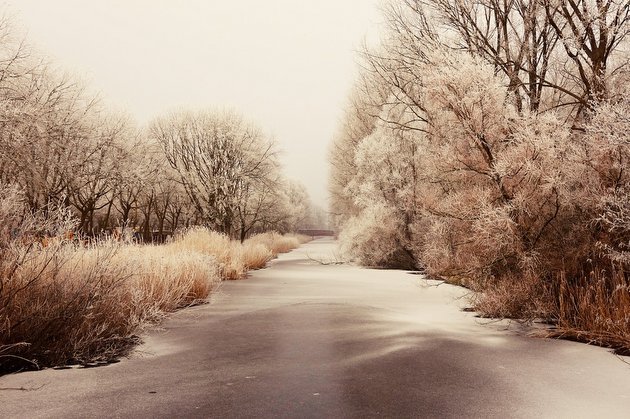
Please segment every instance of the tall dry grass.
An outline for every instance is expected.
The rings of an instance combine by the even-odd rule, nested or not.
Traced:
[[[275,255],[282,253],[285,253],[297,247],[301,244],[298,236],[288,235],[284,236],[275,232],[267,232],[252,236],[243,243],[246,245],[258,244],[266,246]]]
[[[554,313],[557,320],[556,329],[551,332],[552,336],[562,337],[613,348],[619,353],[630,355],[630,272],[621,265],[613,263],[608,267],[595,269],[575,279],[571,279],[562,273],[557,279],[557,291],[558,298]]]
[[[108,359],[121,355],[137,340],[136,334],[145,326],[159,321],[168,313],[206,298],[219,279],[216,262],[213,258],[193,252],[175,252],[159,247],[105,242],[85,248],[71,243],[59,242],[44,248],[31,246],[14,250],[12,259],[4,258],[3,285],[0,297],[0,316],[3,326],[0,332],[0,365],[9,368],[25,368]]]
[[[494,318],[514,318],[531,320],[536,319],[547,319],[552,311],[554,297],[547,286],[537,277],[529,275],[516,278],[504,278],[487,283],[479,283],[471,281],[458,285],[464,285],[476,291],[471,297],[474,307],[483,317]]]
[[[197,227],[188,230],[173,241],[169,246],[175,249],[193,251],[212,256],[218,261],[221,278],[228,280],[243,279],[248,271],[265,267],[268,262],[279,254],[287,252],[310,240],[307,236],[288,234],[284,235],[274,232],[263,233],[252,236],[242,243],[232,240],[224,234],[216,232],[201,227]]]
[[[174,310],[204,301],[220,281],[243,278],[248,270],[261,268],[281,250],[285,251],[300,244],[296,238],[270,234],[242,244],[223,235],[203,228],[194,228],[177,237],[172,243],[160,246],[104,241],[85,247],[62,238],[48,241],[44,247],[38,239],[22,240],[0,247],[0,372],[35,368],[70,363],[83,363],[114,358],[123,354],[139,340],[138,335],[146,326],[157,323]]]
[[[276,254],[267,246],[261,243],[248,242],[242,243],[231,239],[224,234],[212,231],[205,228],[192,228],[177,238],[168,247],[177,250],[193,251],[202,254],[214,257],[218,263],[221,278],[225,280],[235,280],[244,278],[248,270],[259,269],[265,266]]]
[[[212,231],[208,229],[200,227],[196,227],[188,230],[178,237],[170,244],[165,246],[175,251],[196,252],[200,254],[213,257],[217,261],[221,278],[231,280],[243,278],[247,271],[243,258],[243,254],[240,243],[232,240],[224,234]]]

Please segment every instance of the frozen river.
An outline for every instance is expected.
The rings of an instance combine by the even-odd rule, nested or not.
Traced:
[[[463,288],[426,282],[421,276],[399,271],[372,270],[334,263],[335,242],[321,238],[273,261],[267,269],[253,272],[247,280],[223,283],[210,304],[180,311],[159,329],[150,332],[131,358],[107,367],[23,373],[0,378],[0,418],[53,417],[65,418],[112,417],[322,418],[366,417],[574,417],[628,417],[630,413],[630,366],[607,350],[573,342],[526,337],[522,331],[474,318],[474,314],[461,311],[466,305]]]

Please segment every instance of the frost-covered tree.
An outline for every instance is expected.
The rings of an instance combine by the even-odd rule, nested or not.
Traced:
[[[402,69],[394,65],[398,51],[368,57],[374,70],[392,91],[381,108],[380,123],[353,148],[356,171],[347,189],[360,213],[347,219],[342,239],[346,248],[360,261],[390,266],[389,258],[397,248],[408,247],[418,264],[439,275],[464,276],[486,280],[531,275],[544,279],[562,265],[577,268],[594,243],[594,233],[589,224],[597,213],[595,196],[589,195],[606,183],[615,166],[614,159],[608,158],[602,175],[594,176],[598,167],[587,157],[609,152],[597,152],[592,136],[573,133],[562,117],[552,112],[542,114],[520,108],[511,98],[515,93],[484,57],[474,57],[442,48],[425,52],[412,64],[405,63]],[[383,233],[383,224],[390,228],[389,235]],[[574,244],[567,248],[565,239]]]
[[[85,235],[118,234],[113,230],[131,228],[142,233],[145,240],[161,240],[178,228],[204,224],[243,240],[251,232],[267,229],[289,230],[294,228],[303,212],[300,200],[292,200],[281,176],[273,141],[235,112],[181,112],[157,118],[146,133],[138,130],[128,118],[112,114],[75,79],[58,74],[29,48],[6,19],[0,19],[0,182],[18,189],[32,213],[65,208],[71,209],[78,220],[76,229]]]
[[[178,180],[186,192],[190,201],[204,223],[219,231],[235,236],[243,234],[243,230],[247,230],[252,209],[264,203],[272,190],[278,174],[278,165],[273,141],[264,135],[259,128],[247,122],[239,115],[233,112],[219,112],[204,111],[175,113],[156,119],[150,126],[150,136],[160,143],[170,165],[178,173]]]
[[[526,109],[533,111],[555,108],[563,111],[565,117],[582,117],[582,111],[591,109],[593,100],[606,99],[611,81],[628,62],[622,51],[627,50],[629,11],[627,2],[616,0],[578,0],[574,1],[548,0],[524,0],[512,1],[482,0],[469,1],[453,0],[404,0],[390,2],[388,18],[390,28],[385,44],[386,53],[374,54],[381,58],[376,70],[394,69],[397,76],[388,81],[403,93],[416,87],[413,69],[437,43],[450,48],[467,51],[492,65],[507,87],[510,98],[519,111]]]
[[[127,120],[119,118],[106,119],[97,115],[92,119],[82,121],[86,135],[82,136],[82,145],[84,154],[71,173],[67,173],[66,184],[67,201],[79,214],[81,231],[92,234],[98,233],[101,227],[94,224],[96,212],[108,207],[111,201],[111,197],[117,187],[116,182],[126,160],[133,156],[127,150],[125,145],[132,140],[134,134]],[[87,124],[88,120],[92,124]]]
[[[427,70],[426,87],[427,110],[430,122],[426,152],[429,156],[428,177],[442,187],[426,191],[423,209],[440,227],[436,234],[450,238],[425,239],[426,246],[422,253],[423,260],[430,266],[439,266],[438,270],[460,275],[497,277],[502,275],[532,273],[545,276],[561,258],[576,260],[571,255],[585,250],[574,244],[570,250],[563,245],[564,240],[586,238],[589,207],[576,192],[587,188],[583,176],[587,168],[582,163],[581,153],[564,121],[553,114],[518,113],[517,109],[506,103],[506,90],[500,79],[495,78],[492,67],[463,55],[458,57],[451,54],[432,70]]]
[[[380,265],[410,269],[418,267],[413,254],[414,242],[412,227],[417,220],[417,208],[419,177],[422,173],[420,166],[420,140],[411,132],[398,129],[382,122],[377,122],[374,131],[360,141],[355,152],[356,174],[343,190],[351,198],[358,214],[351,215],[342,229],[352,225],[352,240],[346,234],[341,239],[356,242],[366,240],[373,242],[384,236],[382,232],[385,225],[391,228],[389,246],[375,247],[373,253],[360,258],[368,261],[372,265]],[[394,108],[389,107],[382,112],[389,114],[382,119],[404,119],[408,116]],[[370,225],[376,222],[380,225]]]
[[[594,102],[608,98],[608,85],[607,78],[627,64],[627,57],[618,61],[616,55],[630,31],[630,6],[626,0],[539,0],[545,10],[545,15],[574,70],[571,74],[577,78],[582,89],[581,103],[584,107],[591,108]]]
[[[81,229],[86,232],[93,227],[94,214],[102,205],[106,205],[106,197],[110,191],[111,175],[116,176],[114,167],[120,160],[121,124],[106,116],[94,97],[90,96],[80,84],[70,78],[56,74],[51,68],[33,55],[25,42],[18,39],[5,19],[0,24],[0,128],[0,176],[4,182],[18,186],[25,197],[31,211],[46,211],[48,206],[72,206],[81,220]]]
[[[345,115],[329,149],[330,173],[329,187],[331,219],[333,226],[337,229],[350,215],[356,215],[358,210],[354,203],[354,199],[346,188],[355,175],[357,170],[355,156],[359,143],[375,129],[388,90],[381,80],[372,73],[365,71],[354,87],[349,99]]]
[[[599,213],[597,220],[605,233],[599,234],[600,244],[612,259],[630,265],[630,174],[628,170],[630,165],[630,94],[627,90],[618,100],[600,103],[595,110],[593,117],[586,127],[585,134],[581,142],[584,149],[585,164],[594,172],[592,176],[597,180],[594,198],[600,198],[598,207]]]
[[[321,228],[324,226],[316,226],[317,222],[314,219],[315,206],[312,202],[306,189],[302,184],[296,181],[286,181],[284,189],[285,201],[285,210],[289,216],[286,222],[286,230],[294,232],[300,229]]]

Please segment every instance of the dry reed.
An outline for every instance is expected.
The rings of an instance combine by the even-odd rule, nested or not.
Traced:
[[[567,338],[613,348],[619,353],[630,355],[630,277],[628,271],[624,271],[623,266],[612,264],[609,269],[596,269],[582,276],[576,280],[570,280],[563,274],[558,277],[558,299],[555,315],[557,319],[556,329],[549,334],[558,337]]]
[[[191,252],[172,252],[167,248],[105,242],[87,248],[69,243],[59,242],[44,248],[35,246],[14,249],[4,254],[2,289],[0,296],[0,317],[3,326],[0,332],[0,369],[26,368],[109,359],[125,352],[137,339],[136,335],[143,326],[159,321],[169,312],[204,299],[219,280],[216,263],[213,258]]]
[[[298,238],[269,234],[242,244],[223,235],[203,228],[193,228],[166,245],[158,246],[104,241],[85,247],[63,239],[49,240],[45,246],[36,241],[0,249],[0,372],[72,363],[83,363],[99,360],[108,360],[122,355],[140,339],[136,336],[146,326],[159,322],[170,312],[205,300],[219,280],[242,279],[248,270],[261,268],[280,251],[287,251],[299,245]]]
[[[261,244],[267,247],[275,255],[282,253],[285,253],[297,247],[301,244],[298,237],[290,235],[283,236],[275,232],[268,232],[255,235],[246,240],[244,244]]]

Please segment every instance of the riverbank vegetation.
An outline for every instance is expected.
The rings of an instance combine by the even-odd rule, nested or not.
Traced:
[[[628,53],[629,12],[627,2],[586,0],[577,2],[536,0],[503,3],[494,1],[404,0],[391,2],[385,17],[389,26],[381,45],[364,50],[362,74],[350,98],[346,115],[330,151],[332,208],[345,254],[363,265],[423,270],[432,276],[476,290],[474,304],[483,316],[544,320],[554,325],[553,334],[630,351],[630,118],[630,103]]]
[[[1,273],[0,290],[0,371],[40,368],[48,366],[108,362],[125,353],[139,340],[139,334],[148,326],[156,324],[177,309],[204,302],[221,281],[245,278],[249,270],[262,268],[273,258],[298,246],[308,238],[302,236],[263,232],[241,242],[202,226],[181,231],[167,244],[152,245],[104,238],[86,244],[62,234],[76,222],[67,210],[59,210],[54,218],[38,218],[26,210],[26,203],[16,188],[5,188],[0,195],[3,225],[0,252]],[[43,224],[60,234],[44,243],[33,232]]]
[[[159,116],[147,127],[139,127],[126,115],[111,111],[79,81],[56,70],[22,38],[6,17],[0,21],[0,371],[8,371],[72,363],[105,362],[126,352],[146,325],[154,324],[174,310],[204,301],[221,280],[244,279],[249,270],[261,268],[279,253],[298,247],[303,238],[289,234],[307,226],[316,215],[304,187],[284,177],[273,138],[237,112],[228,110],[184,110]]]

